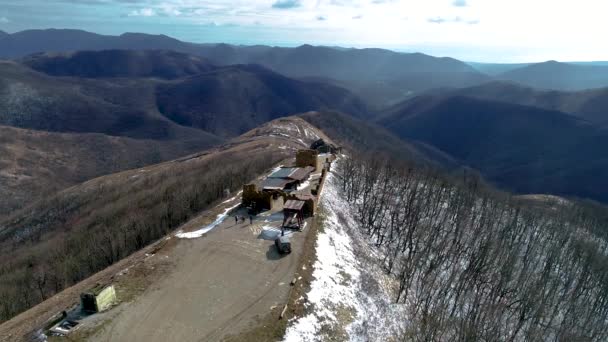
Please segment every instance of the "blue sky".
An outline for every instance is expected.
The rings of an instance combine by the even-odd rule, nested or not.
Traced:
[[[0,0],[0,29],[10,33],[33,28],[77,28],[104,34],[120,34],[126,32],[162,33],[182,40],[196,42],[223,42],[237,44],[263,44],[294,46],[306,43],[320,45],[337,45],[349,47],[381,47],[410,52],[417,51],[439,56],[450,56],[468,61],[527,62],[553,59],[565,61],[608,60],[608,47],[603,36],[608,30],[608,1],[602,0],[327,0],[38,0]]]

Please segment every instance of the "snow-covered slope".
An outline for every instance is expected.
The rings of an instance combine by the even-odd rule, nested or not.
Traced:
[[[317,256],[310,291],[307,295],[307,314],[291,322],[284,337],[286,341],[529,341],[608,341],[608,244],[605,238],[605,223],[597,216],[574,204],[563,205],[558,212],[521,205],[505,196],[480,188],[474,179],[460,184],[427,170],[401,166],[397,163],[353,158],[339,159],[336,171],[328,179],[321,202],[325,216],[316,245]]]
[[[341,197],[337,184],[337,174],[329,173],[321,200],[322,211],[325,216],[317,238],[316,249],[317,260],[314,265],[313,280],[306,304],[309,315],[291,321],[285,336],[285,342],[342,340],[357,341],[385,341],[398,334],[404,320],[401,306],[392,304],[390,298],[391,280],[381,271],[379,258],[360,233],[360,228],[353,216],[353,207]]]

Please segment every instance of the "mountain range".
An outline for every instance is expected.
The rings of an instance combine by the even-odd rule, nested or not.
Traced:
[[[105,50],[101,51],[80,51],[68,53],[42,53],[30,55],[20,60],[22,63],[35,70],[54,76],[66,76],[92,78],[127,77],[153,77],[165,79],[173,79],[210,71],[216,68],[209,61],[201,57],[168,50]]]
[[[592,233],[604,237],[608,196],[608,65],[601,63],[530,63],[514,65],[468,63],[416,53],[402,53],[381,49],[358,49],[303,45],[295,48],[186,43],[167,36],[131,33],[109,37],[79,30],[32,30],[0,35],[0,73],[0,194],[0,321],[12,319],[0,329],[14,335],[13,324],[32,328],[48,324],[48,316],[64,309],[43,304],[35,320],[15,315],[81,280],[133,254],[154,241],[173,246],[167,235],[217,203],[231,203],[225,198],[278,165],[290,163],[295,153],[321,138],[344,148],[345,158],[366,160],[364,165],[351,164],[353,178],[344,177],[347,168],[331,170],[343,187],[357,178],[368,183],[354,192],[378,192],[378,204],[394,202],[383,197],[394,184],[411,182],[399,190],[411,200],[395,197],[395,222],[422,215],[423,210],[437,210],[447,202],[459,207],[453,213],[474,212],[477,200],[486,202],[485,190],[510,203],[552,211],[567,203],[582,203],[578,198],[598,202],[575,213],[599,220]],[[374,169],[387,176],[382,191],[370,191],[377,180]],[[426,192],[437,206],[428,206],[417,191]],[[218,212],[208,213],[203,219],[216,220]],[[401,218],[403,205],[409,206],[407,217]],[[512,227],[505,225],[504,234],[511,234]],[[453,236],[468,240],[465,232]],[[493,187],[514,193],[504,195]],[[268,252],[259,259],[271,259]],[[497,212],[486,211],[488,218]]]
[[[608,131],[567,113],[535,107],[451,94],[420,96],[388,109],[377,121],[403,139],[423,142],[433,146],[478,171],[488,180],[504,189],[519,193],[550,193],[565,196],[573,196],[608,201],[605,190],[608,185],[605,175],[608,170],[608,151],[603,147],[608,145]]]
[[[2,190],[7,194],[0,203],[0,217],[49,193],[101,175],[172,159],[213,146],[273,119],[311,110],[333,109],[364,117],[369,114],[365,103],[346,90],[335,86],[291,79],[259,66],[249,65],[215,67],[200,57],[166,51],[109,51],[79,52],[71,54],[40,54],[17,61],[0,61],[0,128],[4,125],[0,158]]]
[[[550,61],[542,63],[534,64],[526,66],[506,72],[497,76],[498,78],[512,81],[538,88],[548,89],[571,90],[578,90],[608,86],[608,66],[602,65],[579,65],[566,63],[562,63],[555,61]]]
[[[327,125],[337,133],[362,138],[355,144],[371,144],[377,149],[410,156],[449,168],[472,167],[497,184],[518,192],[536,191],[581,196],[604,200],[603,195],[591,187],[592,179],[578,180],[581,158],[594,159],[592,174],[603,172],[605,165],[596,145],[604,140],[604,128],[608,122],[608,88],[599,87],[608,84],[607,66],[600,62],[584,64],[551,62],[515,65],[484,65],[414,53],[401,53],[380,49],[357,49],[304,45],[294,48],[187,43],[166,36],[129,33],[118,36],[105,36],[78,30],[32,30],[0,35],[0,55],[14,60],[0,62],[0,124],[27,130],[74,134],[96,133],[117,137],[167,143],[170,148],[158,160],[174,157],[217,144],[276,118],[311,111],[347,113],[309,117],[317,123]],[[392,143],[375,144],[368,132],[380,133],[378,125],[384,126],[381,139]],[[480,71],[485,67],[495,70],[486,74]],[[124,164],[111,170],[131,167]],[[540,176],[546,181],[533,181]]]

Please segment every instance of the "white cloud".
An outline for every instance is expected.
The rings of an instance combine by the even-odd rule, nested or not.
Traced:
[[[142,17],[151,17],[157,15],[156,11],[154,9],[150,8],[141,8],[143,9],[134,10],[129,13],[128,16],[137,17],[137,16]]]
[[[11,21],[6,17],[0,17],[0,23],[10,23]]]
[[[517,60],[570,59],[605,59],[608,54],[608,44],[598,44],[597,35],[608,30],[608,22],[604,17],[608,10],[608,1],[600,0],[556,1],[552,0],[378,0],[230,0],[143,0],[139,2],[144,8],[130,12],[130,16],[162,16],[174,23],[205,25],[212,22],[219,26],[236,25],[243,27],[263,27],[282,35],[284,42],[361,46],[376,46],[393,48],[417,46],[455,46],[466,52],[472,48],[499,51],[498,56],[508,56],[503,51],[511,51]],[[275,3],[298,5],[279,8],[272,8]],[[316,19],[320,17],[329,18],[325,21]]]

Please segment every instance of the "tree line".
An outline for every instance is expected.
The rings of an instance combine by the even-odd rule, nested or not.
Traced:
[[[435,171],[379,157],[343,158],[339,163],[340,187],[345,199],[351,203],[363,234],[381,251],[383,270],[392,276],[396,284],[394,302],[405,306],[408,317],[406,333],[401,340],[432,341],[608,341],[608,245],[604,239],[607,231],[605,211],[565,203],[556,208],[531,208],[513,197],[487,188],[474,176],[455,180]]]

